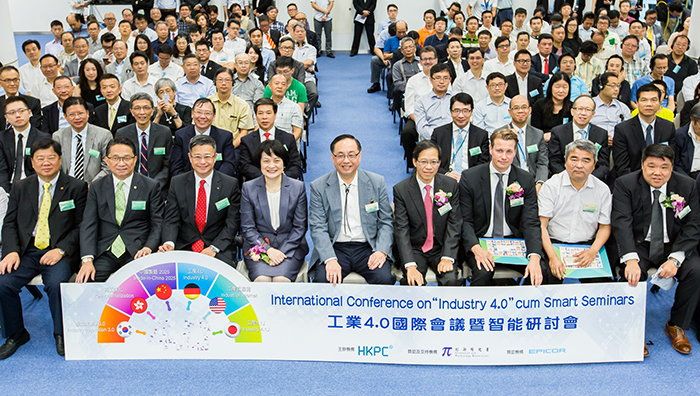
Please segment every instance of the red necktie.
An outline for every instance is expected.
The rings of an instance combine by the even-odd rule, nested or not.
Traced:
[[[271,134],[268,132],[266,132],[263,134],[265,138],[265,140],[270,140],[270,138]]]
[[[204,187],[205,183],[205,180],[201,180],[200,182],[195,211],[195,224],[200,233],[202,232],[206,223],[206,214],[207,209],[206,204],[206,191]],[[203,240],[199,239],[192,244],[192,251],[196,252],[200,252],[204,249],[204,244]]]
[[[426,220],[427,236],[425,241],[422,247],[422,250],[425,254],[433,248],[434,229],[433,231],[433,201],[430,192],[431,186],[427,184],[424,188],[425,190],[424,203],[424,207],[426,215]]]
[[[543,72],[543,74],[549,74],[549,70],[548,57],[544,59]]]

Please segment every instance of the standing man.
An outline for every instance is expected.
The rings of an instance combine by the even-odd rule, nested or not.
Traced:
[[[353,6],[355,10],[354,23],[354,35],[350,55],[351,57],[357,55],[359,48],[363,29],[365,30],[369,47],[371,49],[375,47],[374,28],[375,20],[374,13],[376,6],[376,0],[353,0]]]
[[[329,58],[335,58],[335,57],[332,47],[332,17],[330,14],[334,5],[334,0],[311,0],[311,6],[317,12],[314,16],[314,31],[318,36],[320,46],[323,34],[325,36],[325,53]],[[319,54],[321,57],[324,53],[323,51]]]
[[[42,76],[43,78],[30,89],[29,93],[33,96],[39,99],[42,107],[47,106],[57,100],[56,96],[53,92],[53,82],[59,75],[59,65],[58,60],[53,54],[46,54],[41,57],[39,63],[40,61]]]
[[[393,187],[394,206],[394,235],[399,256],[397,259],[404,274],[401,284],[422,286],[426,284],[425,278],[428,268],[435,272],[439,286],[463,286],[456,263],[462,220],[459,208],[459,185],[454,179],[438,173],[440,162],[440,149],[435,143],[425,140],[418,143],[414,151],[413,159],[416,173]]]
[[[90,281],[103,282],[112,274],[131,261],[148,255],[157,250],[160,242],[163,208],[160,189],[157,182],[134,171],[136,163],[136,151],[131,141],[120,136],[109,142],[106,159],[111,174],[95,182],[89,190],[83,221],[80,228],[80,240],[81,266],[76,279],[77,284]]]
[[[63,105],[65,101],[72,96],[74,88],[73,82],[69,77],[63,76],[58,76],[53,83],[53,92],[58,100],[42,108],[42,112],[41,127],[47,132],[52,134],[58,130],[69,126],[68,120],[63,112]]]
[[[358,169],[361,161],[361,144],[354,136],[345,134],[336,137],[330,145],[331,155],[335,170],[312,182],[309,215],[309,224],[314,247],[309,272],[315,275],[313,281],[323,283],[327,282],[335,284],[340,283],[351,271],[359,274],[370,284],[394,284],[395,280],[391,272],[392,225],[392,212],[384,178],[377,174]]]
[[[129,58],[134,75],[133,77],[123,83],[122,92],[122,99],[129,100],[132,95],[140,92],[148,94],[154,101],[159,100],[155,92],[155,84],[157,79],[150,75],[148,69],[150,61],[145,53],[138,51],[134,51]]]
[[[41,48],[39,42],[35,40],[27,40],[22,43],[22,50],[27,58],[28,62],[21,66],[19,69],[21,81],[21,86],[24,92],[31,92],[32,88],[40,83],[44,78],[41,69],[40,59],[42,55],[41,52]]]
[[[41,273],[53,321],[53,331],[57,355],[64,356],[63,323],[60,284],[69,281],[78,258],[79,228],[82,220],[87,194],[87,184],[61,172],[61,146],[48,137],[38,139],[32,147],[31,160],[38,173],[17,183],[10,194],[8,208],[2,228],[3,258],[0,262],[0,310],[5,328],[6,341],[0,348],[0,360],[10,357],[20,346],[29,341],[30,337],[24,325],[21,302],[18,291],[25,286],[36,276]]]
[[[117,76],[110,74],[106,74],[99,80],[100,91],[106,102],[95,108],[93,124],[108,130],[114,135],[117,130],[134,122],[134,120],[129,111],[130,105],[130,101],[121,99],[121,85]]]

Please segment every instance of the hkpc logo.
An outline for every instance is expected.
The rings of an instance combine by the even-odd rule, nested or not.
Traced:
[[[393,345],[359,345],[356,350],[358,356],[369,357],[389,357],[389,352],[393,349]]]

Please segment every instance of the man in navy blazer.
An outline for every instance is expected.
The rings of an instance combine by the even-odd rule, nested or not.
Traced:
[[[682,172],[694,179],[696,179],[700,173],[700,164],[694,163],[695,141],[700,141],[700,104],[697,104],[692,107],[690,114],[690,123],[678,129],[675,134],[673,147],[675,152],[675,160],[674,169],[679,172]]]
[[[554,70],[558,67],[558,59],[556,55],[552,53],[553,41],[552,35],[547,33],[543,33],[539,36],[537,45],[538,53],[532,56],[531,69],[533,72],[540,73],[548,77],[554,74]]]
[[[63,113],[63,105],[66,100],[72,96],[74,88],[74,84],[70,78],[66,76],[58,76],[53,83],[53,92],[56,96],[58,100],[42,108],[41,113],[42,113],[40,125],[39,129],[52,134],[60,129],[67,127],[69,124]],[[92,104],[87,103],[91,121],[95,122],[94,111]]]
[[[384,178],[380,175],[358,169],[361,161],[361,144],[353,135],[342,134],[336,137],[330,145],[335,170],[319,178],[312,182],[309,215],[309,225],[314,246],[309,273],[314,275],[314,282],[340,283],[351,271],[358,274],[371,284],[393,284],[395,280],[391,272],[391,253],[393,237],[392,224],[392,212]]]
[[[217,160],[215,169],[225,174],[237,178],[237,174],[235,165],[237,161],[231,132],[216,127],[212,125],[215,115],[216,110],[211,100],[207,98],[201,98],[196,100],[192,107],[193,109],[192,113],[193,125],[189,125],[182,128],[176,132],[174,142],[171,158],[171,174],[174,176],[192,170],[191,164],[187,159],[187,155],[190,139],[197,134],[202,134],[211,136],[216,142],[217,150]]]

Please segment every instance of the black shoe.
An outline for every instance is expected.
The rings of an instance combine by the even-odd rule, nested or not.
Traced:
[[[315,105],[316,108],[321,108],[322,106],[320,101],[317,101]]]
[[[374,83],[367,89],[367,93],[373,93],[377,92],[381,90],[380,84],[378,83]]]
[[[16,337],[6,339],[5,343],[0,347],[0,361],[10,357],[16,352],[18,348],[26,343],[30,340],[30,334],[25,330]]]
[[[335,56],[333,52],[328,52],[326,56],[329,58],[335,58]]]
[[[63,335],[54,335],[55,341],[56,351],[59,356],[65,356],[64,338]]]
[[[318,57],[322,57],[322,56],[326,55],[325,51],[321,51],[318,53]]]
[[[349,56],[352,57],[356,56],[357,54],[357,52],[351,52]]]

